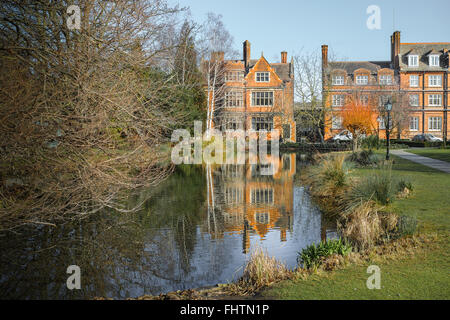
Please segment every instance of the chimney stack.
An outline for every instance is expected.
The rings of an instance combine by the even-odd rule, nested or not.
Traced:
[[[397,69],[399,66],[400,43],[400,31],[395,31],[391,37],[391,61],[395,69]]]
[[[286,64],[287,62],[287,53],[288,52],[284,51],[282,52],[281,53],[281,63]]]
[[[328,66],[328,45],[322,45],[322,70],[326,69]]]
[[[251,45],[249,41],[247,39],[243,44],[243,57],[246,70],[249,66],[251,57]]]

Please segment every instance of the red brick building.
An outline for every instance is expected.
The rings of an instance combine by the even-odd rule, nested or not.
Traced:
[[[206,89],[209,97],[208,109],[213,115],[213,127],[224,131],[240,129],[247,130],[256,134],[262,130],[275,130],[279,132],[283,140],[292,142],[296,142],[296,126],[293,113],[294,99],[294,76],[293,63],[287,61],[287,52],[281,52],[281,63],[269,63],[263,55],[258,59],[251,59],[251,45],[249,41],[245,41],[243,45],[243,60],[224,60],[224,52],[214,52],[210,60],[202,63],[203,71],[211,77]]]
[[[328,46],[322,45],[323,88],[325,105],[330,111],[325,122],[325,137],[329,138],[342,131],[340,111],[351,94],[356,90],[363,96],[367,96],[369,100],[375,96],[379,101],[379,107],[382,107],[383,102],[395,95],[406,97],[406,99],[398,99],[401,110],[407,110],[408,118],[405,125],[399,126],[395,133],[402,138],[411,138],[418,133],[431,133],[436,136],[447,139],[450,128],[448,121],[448,103],[449,99],[448,84],[450,79],[449,72],[449,56],[450,42],[444,43],[400,43],[400,32],[396,31],[391,37],[391,59],[386,61],[366,61],[328,62]],[[375,115],[374,120],[374,129],[382,138],[385,136],[384,121]]]

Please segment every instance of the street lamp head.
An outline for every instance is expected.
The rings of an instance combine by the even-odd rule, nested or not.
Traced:
[[[392,104],[389,100],[385,105],[386,112],[387,111],[391,111],[392,109]]]

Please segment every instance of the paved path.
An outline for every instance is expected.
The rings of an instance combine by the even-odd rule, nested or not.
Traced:
[[[391,153],[402,158],[421,164],[447,173],[450,173],[450,163],[445,161],[434,159],[427,157],[425,157],[407,152],[403,150],[392,150]]]

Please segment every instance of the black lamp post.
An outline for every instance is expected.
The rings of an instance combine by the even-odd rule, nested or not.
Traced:
[[[387,147],[386,160],[389,160],[389,156],[390,140],[390,113],[392,109],[392,104],[390,100],[389,99],[385,105],[385,108],[387,112],[387,120],[386,129]]]

